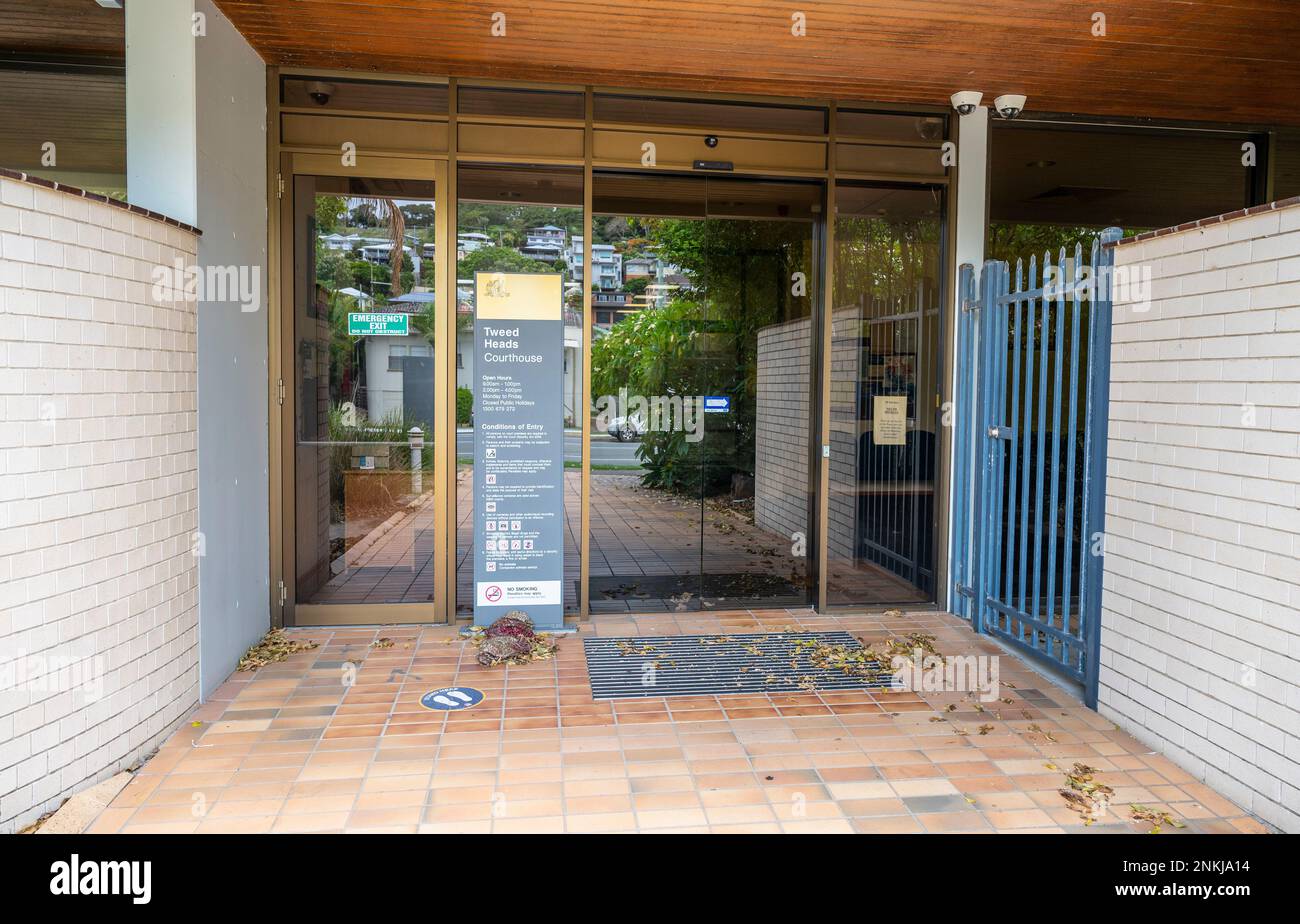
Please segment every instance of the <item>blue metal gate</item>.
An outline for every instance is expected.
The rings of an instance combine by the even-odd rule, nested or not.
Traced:
[[[1045,660],[1083,684],[1088,705],[1095,707],[1100,624],[1111,321],[1110,280],[1114,250],[1101,244],[1120,238],[1120,229],[1110,228],[1092,244],[1089,262],[1077,243],[1071,256],[1062,248],[1054,265],[1049,254],[1011,269],[1005,262],[987,261],[978,280],[969,263],[960,269],[962,308],[957,332],[952,593],[953,611],[970,620],[974,629],[995,636],[1015,649]]]

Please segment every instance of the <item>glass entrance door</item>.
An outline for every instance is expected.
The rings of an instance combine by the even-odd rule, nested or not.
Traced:
[[[441,338],[440,258],[443,235],[438,219],[435,168],[423,179],[296,174],[291,177],[292,282],[286,294],[283,331],[287,348],[283,420],[288,439],[284,480],[286,605],[295,624],[439,621],[445,618],[444,570],[445,498],[440,434],[446,395],[438,374],[446,369]]]
[[[594,177],[595,243],[618,255],[624,270],[621,291],[593,293],[592,391],[596,418],[592,439],[590,596],[591,612],[716,611],[764,606],[805,606],[813,602],[809,574],[811,423],[816,285],[814,245],[823,192],[821,185],[692,176],[610,174]],[[607,295],[613,307],[602,312],[600,295]]]
[[[923,602],[935,599],[936,485],[943,433],[940,393],[944,204],[941,186],[838,184],[831,325],[830,476],[828,488],[827,597],[830,605],[870,605]]]
[[[482,373],[492,373],[474,339],[477,310],[476,273],[556,274],[563,295],[560,393],[557,397],[562,417],[564,460],[562,508],[564,517],[562,603],[566,614],[579,611],[582,438],[581,419],[584,255],[582,169],[570,167],[460,163],[457,169],[457,226],[455,372],[456,389],[455,606],[456,616],[469,617],[474,613],[475,559],[484,555],[484,564],[495,569],[495,551],[507,552],[506,542],[522,543],[530,540],[497,538],[493,534],[475,535],[475,513],[480,500],[474,493],[477,426],[488,421],[475,420],[476,394]],[[591,274],[599,281],[603,264],[598,263]]]

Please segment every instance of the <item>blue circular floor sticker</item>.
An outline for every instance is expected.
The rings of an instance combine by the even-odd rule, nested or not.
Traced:
[[[485,694],[480,690],[469,687],[449,687],[428,692],[421,697],[420,704],[426,708],[444,711],[456,711],[470,708],[482,702],[485,698]]]

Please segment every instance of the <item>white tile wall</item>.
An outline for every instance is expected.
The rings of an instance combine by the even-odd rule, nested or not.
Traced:
[[[123,768],[151,750],[198,701],[197,566],[191,547],[197,528],[195,302],[169,295],[161,304],[152,299],[155,266],[194,262],[196,234],[101,202],[0,177],[0,585],[0,833],[12,831],[59,804],[68,795]]]
[[[1153,300],[1145,312],[1117,297],[1114,314],[1107,494],[1105,589],[1103,599],[1099,708],[1102,713],[1235,801],[1285,831],[1300,832],[1300,206],[1294,205],[1118,246],[1116,266],[1151,267]]]

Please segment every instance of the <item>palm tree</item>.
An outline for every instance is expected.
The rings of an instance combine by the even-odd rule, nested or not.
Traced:
[[[389,266],[391,274],[390,299],[401,295],[401,273],[404,260],[405,232],[405,216],[392,197],[365,198],[364,203],[370,206],[377,222],[386,226],[391,244]]]

